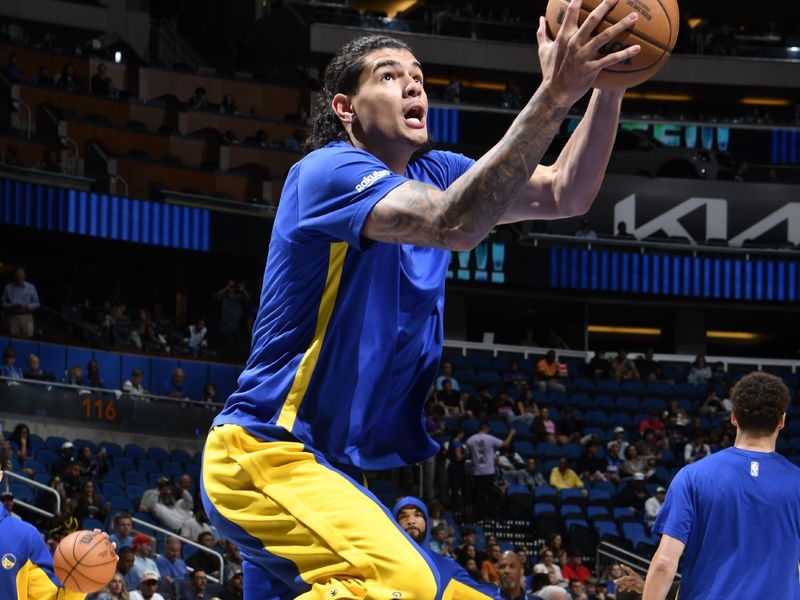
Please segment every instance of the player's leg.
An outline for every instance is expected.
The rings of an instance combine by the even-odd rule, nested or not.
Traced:
[[[296,442],[262,441],[236,426],[228,425],[216,428],[209,434],[204,453],[202,491],[208,514],[217,527],[245,551],[250,559],[288,586],[303,600],[330,598],[361,600],[400,598],[407,600],[430,600],[439,597],[438,575],[430,560],[397,525],[389,512],[363,487]]]

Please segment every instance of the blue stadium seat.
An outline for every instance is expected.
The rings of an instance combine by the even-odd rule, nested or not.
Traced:
[[[572,383],[573,389],[584,392],[591,392],[595,390],[596,386],[593,380],[583,377],[576,377]]]
[[[656,381],[648,384],[647,387],[648,393],[654,396],[664,398],[668,398],[672,396],[674,392],[673,386],[667,382],[661,381]]]
[[[701,399],[704,394],[704,388],[701,386],[697,386],[687,383],[679,383],[674,386],[674,394],[691,399]]]
[[[517,436],[524,436],[531,435],[531,431],[529,426],[525,423],[521,421],[515,421],[509,426],[513,429],[517,431]]]
[[[564,528],[568,533],[572,527],[582,527],[588,529],[589,527],[588,522],[584,519],[569,518],[564,521]]]
[[[506,491],[506,495],[510,496],[514,494],[521,494],[526,495],[530,494],[530,491],[526,485],[514,483],[510,483]]]
[[[583,490],[576,488],[566,488],[559,491],[559,495],[562,503],[584,504],[586,502],[586,498],[583,493]]]
[[[561,449],[562,456],[566,456],[571,460],[578,460],[582,454],[582,450],[580,446],[576,444],[564,444]]]
[[[584,435],[592,435],[596,436],[600,441],[604,441],[606,438],[606,434],[605,430],[599,427],[595,426],[586,426],[583,431]]]
[[[589,408],[593,406],[593,402],[592,398],[590,394],[585,392],[577,392],[573,393],[571,397],[573,404],[577,405],[583,408]]]
[[[42,449],[35,453],[38,460],[45,464],[48,468],[54,463],[59,461],[60,457],[58,453],[53,451],[46,448],[42,448]]]
[[[63,443],[67,441],[67,439],[63,437],[57,436],[49,436],[45,442],[45,446],[50,450],[59,454]]]
[[[596,408],[608,411],[613,410],[616,406],[614,399],[611,395],[607,394],[596,394],[594,397],[594,404]]]
[[[473,384],[478,381],[478,376],[473,369],[469,368],[461,368],[455,370],[453,374],[455,378],[459,381],[459,384],[465,384],[463,383]]]
[[[159,480],[164,477],[168,477],[163,472],[159,471],[156,471],[147,473],[147,478],[149,485],[153,488],[157,487]]]
[[[617,399],[616,408],[620,411],[637,412],[641,410],[642,402],[640,399],[634,396],[627,396],[622,396]]]
[[[635,520],[635,514],[633,510],[629,507],[613,507],[613,515],[614,519],[618,522],[626,522]]]
[[[145,449],[141,446],[137,444],[128,444],[124,447],[125,457],[135,460],[146,458],[146,453]]]
[[[102,478],[104,483],[115,483],[120,485],[124,485],[124,482],[121,469],[116,468],[112,468],[104,474]]]
[[[556,513],[556,507],[551,503],[540,503],[536,502],[533,507],[533,513],[535,517],[543,513]]]
[[[135,470],[135,465],[133,460],[127,457],[123,456],[119,456],[113,460],[114,467],[124,472]]]
[[[600,379],[597,383],[597,389],[603,391],[611,393],[618,393],[620,390],[620,386],[615,380],[609,379]]]
[[[621,389],[623,393],[627,394],[638,395],[643,395],[647,393],[647,385],[640,381],[627,381],[622,383]]]
[[[144,494],[147,488],[147,486],[143,484],[130,484],[127,486],[126,493],[127,497],[137,506],[139,502]]]
[[[472,434],[477,432],[479,427],[479,421],[475,419],[462,419],[460,422],[460,426],[464,431],[466,436],[468,437]]]
[[[629,413],[623,412],[614,412],[609,415],[609,422],[617,426],[629,427],[633,425],[633,421]]]
[[[593,489],[589,490],[587,499],[590,505],[595,504],[609,504],[612,499],[612,491],[597,488],[597,483],[595,483],[595,487]],[[600,483],[609,483],[607,482],[597,482]],[[610,484],[613,489],[613,484]]]
[[[494,435],[499,437],[504,438],[508,435],[508,425],[504,421],[493,420],[489,421],[490,432]]]
[[[104,481],[102,488],[102,494],[109,498],[113,496],[121,496],[125,494],[123,486],[116,482]]]
[[[147,473],[159,472],[161,470],[160,467],[156,461],[150,459],[145,458],[137,460],[137,470]]]
[[[185,465],[190,464],[192,461],[191,455],[187,452],[183,450],[179,449],[173,449],[170,455],[172,461]]]
[[[549,458],[559,457],[561,453],[559,448],[556,444],[548,442],[539,442],[536,447],[536,454]]]
[[[152,447],[147,450],[147,458],[156,461],[161,462],[170,461],[170,454],[165,449],[158,447]]]
[[[534,456],[535,452],[533,444],[527,441],[521,440],[515,440],[513,444],[515,450],[521,456],[526,459]]]
[[[642,408],[648,411],[657,410],[661,412],[665,411],[667,407],[665,401],[661,398],[652,397],[648,397],[643,400],[642,404]]]
[[[587,506],[587,517],[592,521],[607,521],[611,518],[608,510],[605,506],[592,505]]]
[[[49,470],[44,463],[38,460],[24,460],[24,468],[33,470],[34,474],[48,474]]]
[[[198,481],[200,476],[200,472],[201,470],[200,465],[195,464],[191,464],[186,466],[186,473],[191,476],[194,481]]]
[[[558,501],[558,491],[553,486],[545,485],[534,488],[534,497],[537,502],[548,502],[553,503]]]
[[[595,529],[600,537],[606,535],[615,536],[619,536],[619,530],[617,524],[611,521],[595,521],[593,524]]]
[[[184,469],[182,465],[176,462],[167,461],[162,464],[162,471],[172,479],[174,480],[184,473]]]
[[[39,435],[35,434],[30,434],[29,438],[31,447],[37,453],[42,449],[46,447],[44,440]]]
[[[469,360],[463,354],[454,352],[447,352],[443,358],[442,363],[447,362],[451,363],[454,369],[460,368],[469,365]]]
[[[35,481],[41,484],[49,486],[51,481],[52,477],[49,473],[35,473],[33,479]]]
[[[497,371],[488,369],[478,371],[478,380],[483,383],[487,385],[499,385],[502,381]]]
[[[471,355],[467,358],[469,358],[470,362],[475,369],[479,371],[484,370],[488,370],[492,368],[493,361],[493,357],[477,354],[475,355]]]
[[[132,470],[128,471],[124,474],[124,479],[129,491],[131,486],[137,485],[146,486],[148,485],[146,474],[142,472]]]
[[[32,488],[30,486],[20,483],[11,483],[9,488],[15,499],[32,504],[35,500],[35,495]]]
[[[569,517],[583,519],[585,515],[584,514],[582,509],[579,505],[575,504],[566,504],[561,506],[560,514],[563,519],[567,519]]]
[[[99,444],[99,448],[104,448],[108,456],[113,460],[117,457],[124,456],[124,452],[122,448],[117,443],[104,441]]]
[[[96,455],[98,451],[98,446],[93,442],[89,440],[85,439],[79,439],[74,439],[74,444],[78,452],[84,447],[89,447],[93,455]]]
[[[598,410],[592,410],[594,411],[589,411],[585,414],[585,418],[586,422],[592,425],[596,426],[600,426],[607,427],[608,423],[608,416],[605,412]]]
[[[80,527],[84,530],[90,530],[97,529],[104,530],[105,528],[102,522],[94,518],[86,517],[82,519]]]
[[[500,355],[493,358],[492,362],[492,366],[495,370],[500,371],[505,371],[510,368],[511,358],[507,356]],[[514,357],[514,360],[517,360],[517,357]]]

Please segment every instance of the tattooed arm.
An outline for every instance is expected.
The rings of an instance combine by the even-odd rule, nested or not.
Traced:
[[[595,60],[599,47],[633,25],[633,20],[621,21],[592,38],[591,33],[606,13],[616,4],[618,0],[604,0],[578,28],[577,22],[580,0],[571,0],[562,27],[554,41],[547,37],[544,18],[540,19],[537,37],[544,78],[542,84],[499,142],[445,191],[417,182],[408,182],[397,187],[375,205],[362,230],[364,236],[374,240],[421,245],[456,250],[473,248],[500,221],[512,205],[523,195],[528,203],[554,198],[556,181],[554,168],[536,167],[571,105],[587,91],[601,68],[630,58],[640,50],[636,45]],[[565,158],[563,172],[574,171],[574,162]],[[533,197],[521,194],[530,187]]]
[[[506,223],[530,219],[548,219],[568,217],[585,214],[600,188],[616,135],[622,98],[625,90],[613,91],[594,90],[586,113],[553,165],[549,166],[538,166],[526,187],[502,216],[501,222]]]

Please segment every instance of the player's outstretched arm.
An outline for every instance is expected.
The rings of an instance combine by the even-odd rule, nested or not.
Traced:
[[[666,534],[663,534],[658,548],[652,560],[644,583],[643,600],[664,600],[671,586],[677,570],[680,557],[685,547],[684,543]]]
[[[592,32],[603,17],[619,0],[604,0],[579,27],[577,23],[581,0],[571,0],[563,25],[553,41],[548,39],[544,17],[540,19],[537,37],[544,81],[500,141],[445,191],[417,182],[407,182],[394,189],[375,205],[363,228],[363,235],[373,240],[422,245],[454,250],[471,249],[484,238],[528,186],[534,186],[534,197],[543,201],[555,194],[543,192],[536,186],[551,187],[555,180],[542,170],[542,183],[530,183],[537,166],[572,104],[586,93],[601,69],[630,58],[640,50],[635,45],[595,60],[601,46],[632,26],[633,20],[622,20],[592,38]]]

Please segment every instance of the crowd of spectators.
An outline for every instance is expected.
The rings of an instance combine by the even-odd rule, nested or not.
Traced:
[[[116,575],[104,590],[89,596],[92,600],[150,599],[155,591],[166,600],[191,600],[216,597],[222,600],[240,600],[242,596],[242,557],[236,545],[222,538],[209,522],[199,498],[196,482],[186,473],[158,479],[155,486],[145,490],[134,509],[140,518],[150,518],[152,522],[175,533],[161,539],[162,553],[155,553],[157,539],[145,528],[134,525],[132,513],[114,509],[101,490],[114,462],[102,446],[96,453],[88,444],[78,447],[72,442],[64,440],[56,456],[45,456],[50,450],[35,451],[31,443],[31,431],[25,423],[18,423],[9,437],[14,462],[22,474],[33,476],[26,464],[47,459],[49,487],[59,495],[61,510],[57,511],[54,494],[44,491],[35,498],[35,507],[55,514],[49,518],[15,506],[14,494],[5,490],[0,499],[12,514],[30,520],[39,528],[52,552],[63,537],[81,529],[97,527],[109,532],[111,541],[116,543],[120,558]],[[211,550],[186,553],[179,535]],[[224,571],[220,572],[219,556],[223,557]]]

